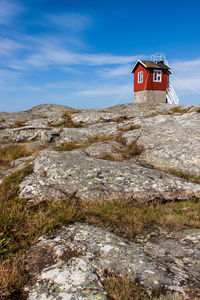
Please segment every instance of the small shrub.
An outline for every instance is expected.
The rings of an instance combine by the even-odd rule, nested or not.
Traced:
[[[199,110],[198,108],[196,112],[199,113],[200,113],[200,107]]]

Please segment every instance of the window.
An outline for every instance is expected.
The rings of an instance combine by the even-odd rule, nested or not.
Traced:
[[[153,81],[156,82],[162,82],[162,71],[160,70],[154,70],[153,73]]]
[[[143,81],[143,71],[139,71],[141,72],[138,72],[138,83],[142,83]]]

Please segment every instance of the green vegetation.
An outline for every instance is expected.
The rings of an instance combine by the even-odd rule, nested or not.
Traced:
[[[200,107],[198,110],[197,108],[197,113],[200,113]]]
[[[187,180],[191,182],[200,183],[200,176],[196,176],[188,173],[183,173],[182,171],[174,169],[170,168],[172,169],[160,169],[163,171],[170,174],[181,178]]]
[[[187,107],[185,108],[178,106],[171,108],[170,112],[173,114],[178,113],[179,114],[183,114],[187,113],[190,109],[190,106],[189,108]]]

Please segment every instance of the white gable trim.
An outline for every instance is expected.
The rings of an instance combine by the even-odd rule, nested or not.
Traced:
[[[133,72],[133,71],[137,64],[139,63],[145,67],[146,69],[147,67],[142,61],[138,59],[138,60],[134,66],[131,72],[132,74]]]

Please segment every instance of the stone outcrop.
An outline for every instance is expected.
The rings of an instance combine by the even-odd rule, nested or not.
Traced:
[[[172,232],[170,236],[156,235],[148,236],[146,243],[138,242],[131,242],[99,228],[85,224],[78,223],[66,227],[56,232],[47,234],[41,237],[38,242],[29,252],[27,256],[27,264],[32,262],[32,257],[36,251],[42,253],[42,248],[54,254],[54,258],[51,262],[49,266],[40,271],[40,275],[33,282],[26,286],[26,291],[30,292],[28,299],[46,299],[48,294],[56,298],[53,299],[107,299],[106,294],[100,282],[100,280],[105,272],[113,272],[119,275],[125,274],[134,281],[140,282],[145,288],[149,295],[156,293],[158,296],[163,290],[168,291],[169,298],[165,298],[161,295],[156,299],[192,299],[192,293],[200,294],[199,280],[200,272],[199,264],[200,256],[200,230],[188,230],[176,233]],[[67,256],[71,258],[66,259]]]
[[[31,156],[15,160],[6,167],[0,168],[0,180],[31,163],[34,171],[21,181],[19,189],[19,196],[27,199],[30,206],[47,199],[64,199],[70,196],[76,196],[80,201],[117,199],[134,203],[150,202],[155,200],[168,201],[200,200],[200,106],[189,106],[125,104],[101,109],[77,111],[65,106],[47,104],[38,106],[26,111],[15,113],[0,113],[0,137],[1,149],[14,145],[19,145],[33,152]],[[151,299],[200,299],[199,279],[200,275],[200,232],[198,228],[164,233],[154,232],[137,236],[134,240],[130,241],[92,225],[77,223],[39,237],[39,242],[26,253],[26,267],[31,279],[25,287],[28,299],[81,299],[109,299],[103,283],[103,277],[106,272],[116,273],[118,276],[125,275],[133,281],[138,282],[143,286]]]
[[[200,185],[183,181],[175,177],[171,176],[159,171],[132,164],[131,165],[127,162],[119,162],[109,161],[101,159],[91,158],[85,155],[82,151],[76,150],[69,152],[59,152],[51,149],[42,151],[37,157],[34,162],[34,171],[20,183],[20,196],[28,199],[31,204],[46,199],[59,199],[74,195],[83,200],[97,199],[121,198],[128,201],[150,201],[158,199],[166,200],[170,201],[175,200],[185,200],[200,197]]]

